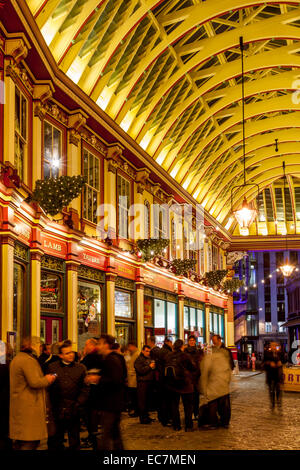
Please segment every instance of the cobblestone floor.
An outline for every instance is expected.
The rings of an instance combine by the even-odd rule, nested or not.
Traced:
[[[135,418],[128,418],[124,413],[122,421],[122,427],[125,449],[130,450],[298,450],[300,446],[300,436],[299,432],[300,418],[300,394],[283,392],[282,410],[275,409],[274,413],[270,410],[268,393],[265,383],[265,375],[261,374],[249,376],[243,374],[239,377],[234,377],[232,384],[232,417],[229,429],[205,430],[199,431],[195,423],[195,429],[194,433],[177,432],[170,428],[163,428],[157,420],[150,425],[143,425]],[[156,417],[153,412],[152,417]]]

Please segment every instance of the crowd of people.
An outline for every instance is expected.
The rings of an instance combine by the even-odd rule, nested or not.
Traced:
[[[225,347],[219,334],[212,337],[212,347],[205,351],[197,345],[197,339],[192,334],[188,339],[188,345],[178,338],[173,344],[171,338],[166,337],[162,347],[157,347],[154,336],[140,351],[133,340],[122,350],[114,337],[104,334],[99,338],[88,338],[81,354],[74,351],[70,339],[53,345],[41,344],[38,337],[25,338],[22,342],[21,349],[12,360],[0,361],[1,396],[0,401],[0,449],[36,450],[42,441],[47,441],[48,450],[64,450],[67,433],[68,449],[91,448],[95,450],[124,450],[120,425],[122,413],[128,413],[129,418],[134,418],[143,425],[150,425],[157,418],[163,427],[171,426],[176,431],[180,430],[183,423],[185,432],[192,432],[196,427],[203,429],[229,426],[231,412],[230,405],[229,386],[234,365],[230,350]],[[180,398],[183,404],[184,420],[182,424],[179,410]],[[84,425],[88,430],[88,437],[81,440],[81,431]]]

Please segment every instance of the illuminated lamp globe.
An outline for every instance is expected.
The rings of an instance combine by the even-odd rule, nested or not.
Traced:
[[[256,209],[252,209],[250,205],[247,202],[246,197],[244,197],[244,198],[241,209],[237,210],[238,211],[233,211],[234,216],[236,219],[240,227],[240,231],[241,235],[247,236],[249,233],[249,228],[255,219],[257,215],[257,211]]]
[[[279,268],[282,273],[284,277],[290,277],[293,272],[295,268],[296,267],[290,264],[289,263],[288,259],[286,257],[285,264],[279,267]]]

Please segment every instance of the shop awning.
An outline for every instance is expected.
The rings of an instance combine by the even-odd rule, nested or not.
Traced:
[[[290,327],[300,325],[300,316],[298,316],[289,320],[285,323],[280,326],[282,327]]]

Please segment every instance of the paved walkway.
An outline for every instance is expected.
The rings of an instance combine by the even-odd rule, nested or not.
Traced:
[[[300,436],[299,432],[300,418],[300,394],[283,392],[283,400],[282,411],[275,409],[274,413],[270,410],[268,393],[265,383],[265,374],[260,372],[252,373],[243,371],[240,376],[234,376],[232,384],[232,417],[229,429],[205,430],[199,431],[195,424],[195,429],[194,433],[177,432],[170,428],[164,428],[156,421],[149,425],[141,425],[137,419],[123,415],[122,426],[125,448],[129,450],[298,450],[300,446]],[[151,417],[156,417],[154,412]]]

